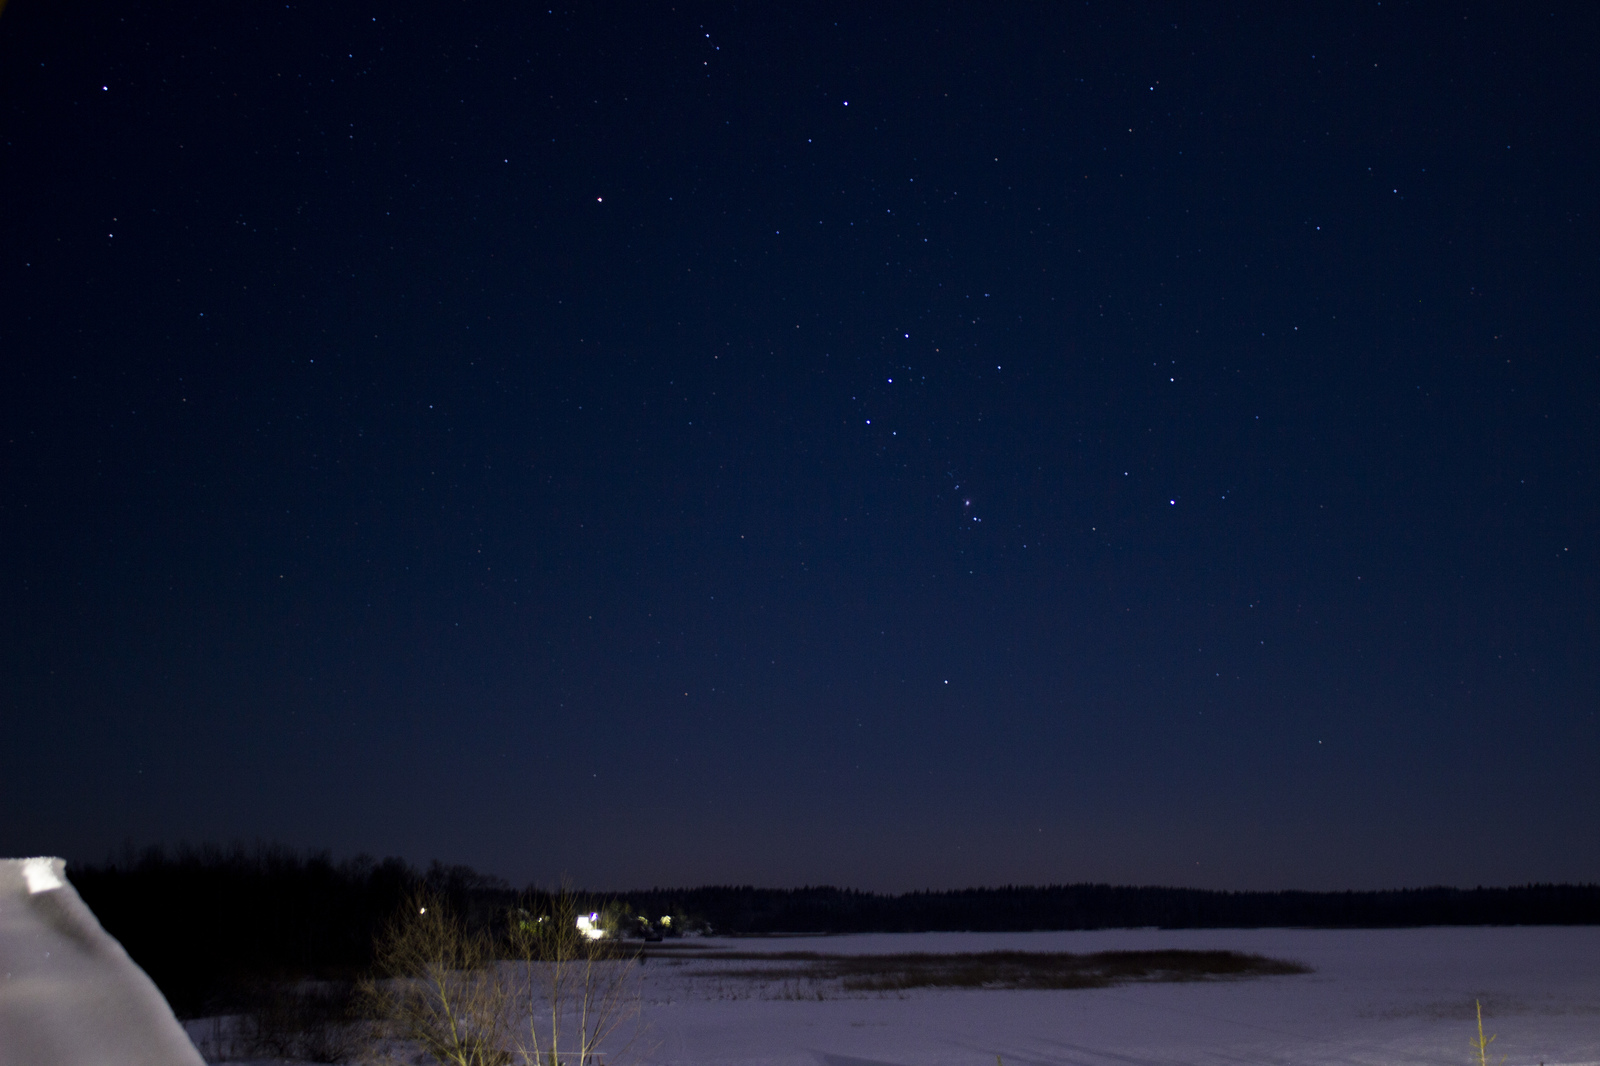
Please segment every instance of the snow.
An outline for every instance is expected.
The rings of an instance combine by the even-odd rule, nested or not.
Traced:
[[[202,1060],[154,984],[102,927],[63,876],[64,862],[58,858],[0,859],[0,1066],[200,1066]]]
[[[34,895],[63,887],[64,881],[55,868],[57,860],[45,857],[35,857],[21,860],[21,872],[29,894]]]
[[[1593,1066],[1600,1061],[1600,928],[1517,927],[1386,930],[1136,930],[1015,934],[902,934],[700,942],[740,951],[816,951],[828,954],[948,953],[1011,950],[1083,952],[1167,948],[1238,950],[1303,962],[1315,972],[1297,976],[1059,991],[919,990],[903,994],[845,994],[823,988],[823,1000],[788,999],[817,992],[791,981],[766,983],[681,975],[707,969],[703,963],[645,965],[643,1061],[658,1066],[756,1066],[989,1066],[998,1054],[1006,1066],[1167,1066],[1370,1064],[1471,1066],[1475,998],[1484,1001],[1487,1034],[1498,1033],[1491,1061],[1513,1066]]]
[[[846,993],[830,982],[736,977],[728,971],[751,969],[751,962],[653,958],[641,968],[642,1030],[629,1053],[606,1060],[615,1066],[997,1066],[1082,1066],[1474,1066],[1474,999],[1483,1001],[1486,1034],[1498,1034],[1489,1061],[1498,1066],[1600,1066],[1600,927],[1477,927],[1388,930],[1128,930],[1010,934],[895,934],[667,942],[667,950],[865,954],[1182,949],[1232,949],[1302,962],[1314,972],[1296,976],[1058,991],[917,990],[906,993]]]

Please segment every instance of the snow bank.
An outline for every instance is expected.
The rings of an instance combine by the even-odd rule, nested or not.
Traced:
[[[64,861],[58,858],[0,859],[0,1066],[203,1066],[201,1058],[155,985],[103,928],[64,876]]]

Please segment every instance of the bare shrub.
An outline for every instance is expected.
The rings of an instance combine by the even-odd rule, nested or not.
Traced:
[[[282,982],[258,987],[252,995],[253,1008],[238,1019],[234,1043],[250,1057],[267,1057],[323,1063],[345,1063],[359,1053],[358,1023],[353,1014],[352,989],[347,982]]]
[[[613,1059],[626,1051],[633,1040],[623,1038],[625,1025],[639,1016],[640,1004],[637,977],[639,951],[611,938],[591,939],[578,928],[578,918],[584,913],[576,896],[565,887],[549,899],[529,903],[511,913],[508,934],[510,953],[519,968],[518,997],[527,1010],[526,1030],[518,1032],[513,1042],[523,1062],[540,1066],[593,1066],[605,1045],[605,1053]]]
[[[1485,1038],[1482,1023],[1482,1011],[1481,1000],[1475,1000],[1475,1006],[1477,1029],[1477,1036],[1475,1040],[1470,1041],[1478,1066],[1490,1066],[1487,1052],[1488,1047],[1496,1038],[1495,1034]]]
[[[369,1061],[392,1061],[392,1040],[414,1044],[435,1061],[450,1066],[503,1066],[513,1060],[506,1050],[508,1015],[512,1007],[511,991],[497,962],[489,935],[470,931],[447,910],[444,901],[425,891],[416,893],[380,936],[376,953],[380,976],[362,982],[361,996],[366,1013],[379,1020],[366,1056]]]

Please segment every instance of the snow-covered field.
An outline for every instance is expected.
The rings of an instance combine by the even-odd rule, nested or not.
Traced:
[[[1388,930],[1138,930],[1013,934],[886,934],[836,937],[679,941],[692,950],[838,954],[955,953],[1001,950],[1089,952],[1126,949],[1228,949],[1301,962],[1314,968],[1311,974],[1213,982],[1127,985],[1105,989],[1051,991],[917,990],[901,993],[849,993],[835,984],[785,976],[756,980],[728,972],[751,969],[751,962],[653,958],[642,967],[643,1031],[631,1052],[613,1066],[994,1066],[997,1054],[1006,1066],[1314,1066],[1337,1063],[1364,1066],[1473,1066],[1474,999],[1483,1002],[1486,1034],[1497,1034],[1489,1062],[1509,1066],[1600,1066],[1600,928],[1513,927]]]
[[[1600,928],[1515,927],[1390,930],[1136,930],[1016,934],[901,934],[699,942],[740,951],[815,951],[827,954],[1014,950],[1087,952],[1124,949],[1228,949],[1299,961],[1313,967],[1313,974],[1220,982],[1130,985],[1105,989],[1054,991],[915,990],[904,994],[847,994],[829,986],[820,1002],[802,981],[755,982],[686,974],[714,968],[699,962],[653,960],[645,966],[642,1061],[657,1066],[714,1066],[738,1063],[784,1066],[992,1066],[997,1054],[1007,1066],[1062,1064],[1089,1066],[1399,1064],[1470,1066],[1474,998],[1483,1000],[1486,1034],[1498,1034],[1490,1060],[1512,1066],[1570,1066],[1600,1063]]]

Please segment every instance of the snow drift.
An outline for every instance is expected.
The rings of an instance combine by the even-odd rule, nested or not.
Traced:
[[[0,1066],[204,1066],[201,1058],[156,986],[103,928],[64,876],[64,861],[58,858],[0,859]]]

